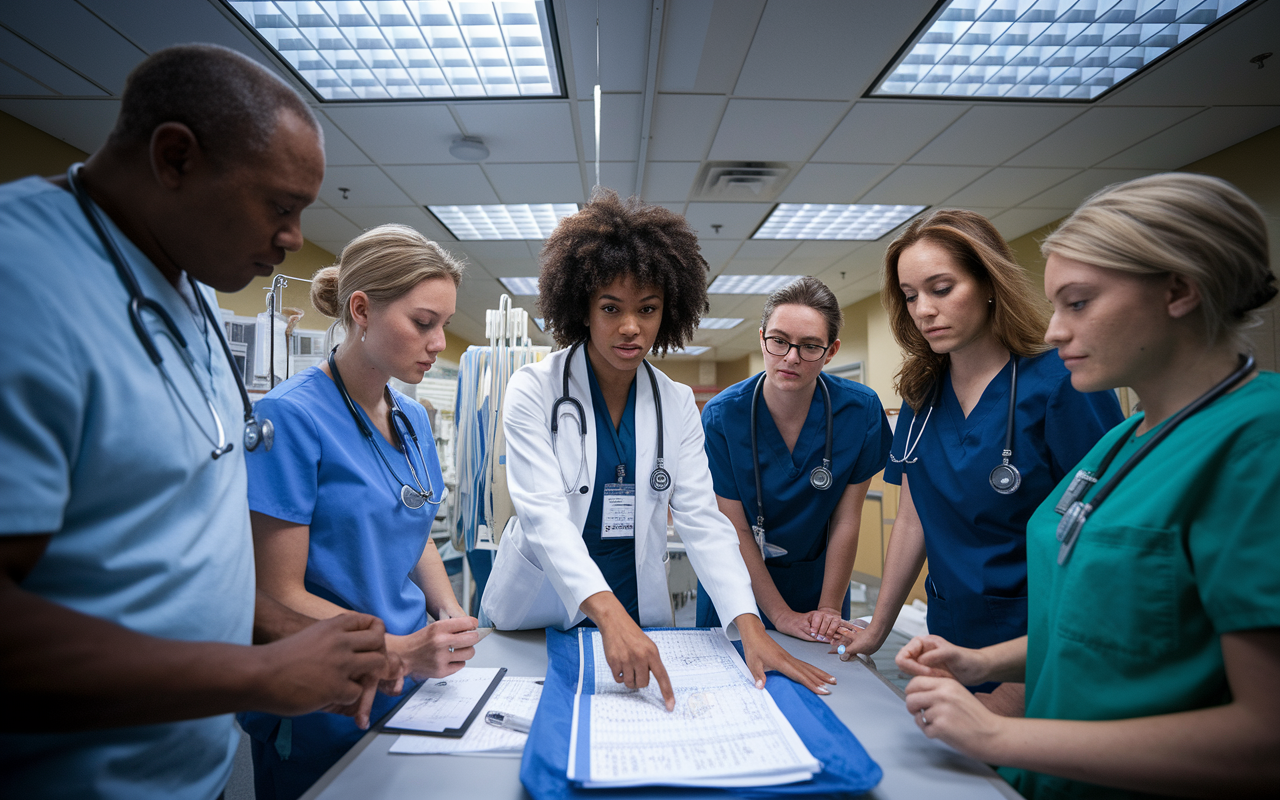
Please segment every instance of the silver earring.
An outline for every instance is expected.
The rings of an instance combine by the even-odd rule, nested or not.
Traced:
[[[990,306],[994,304],[994,298],[989,298],[988,302]]]
[[[361,336],[360,338],[361,342],[365,342],[365,337],[366,331],[362,330]]]

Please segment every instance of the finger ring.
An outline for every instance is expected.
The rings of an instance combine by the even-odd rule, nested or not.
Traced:
[[[921,722],[922,726],[926,726],[929,724],[927,720],[923,711],[922,711],[920,715]]]
[[[624,672],[622,672],[620,671],[616,676],[620,678],[624,676]]]
[[[453,645],[449,645],[447,649],[449,653],[453,653],[455,649]]]

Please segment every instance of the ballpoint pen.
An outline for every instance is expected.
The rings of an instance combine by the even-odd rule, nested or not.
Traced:
[[[486,723],[505,729],[523,733],[528,733],[530,729],[532,721],[531,719],[499,711],[488,711],[485,716]]]

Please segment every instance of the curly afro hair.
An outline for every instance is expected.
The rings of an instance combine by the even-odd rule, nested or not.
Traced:
[[[557,344],[563,348],[587,339],[590,333],[585,321],[593,294],[620,277],[631,276],[639,285],[656,286],[663,291],[663,317],[653,348],[659,354],[682,347],[693,336],[703,314],[709,311],[706,288],[707,263],[700,253],[696,236],[683,217],[661,206],[644,204],[636,197],[621,201],[615,191],[597,188],[587,205],[574,215],[564,218],[546,241],[541,253],[538,305]]]

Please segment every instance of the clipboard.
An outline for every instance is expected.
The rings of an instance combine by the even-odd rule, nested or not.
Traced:
[[[463,736],[490,698],[499,684],[507,673],[507,668],[500,668],[470,711],[464,722],[460,726],[439,731],[432,731],[409,727],[402,727],[391,724],[402,706],[398,708],[381,730],[390,733],[400,733],[450,738],[459,738]],[[419,686],[414,695],[427,685],[428,681]],[[413,697],[410,695],[406,702]]]

